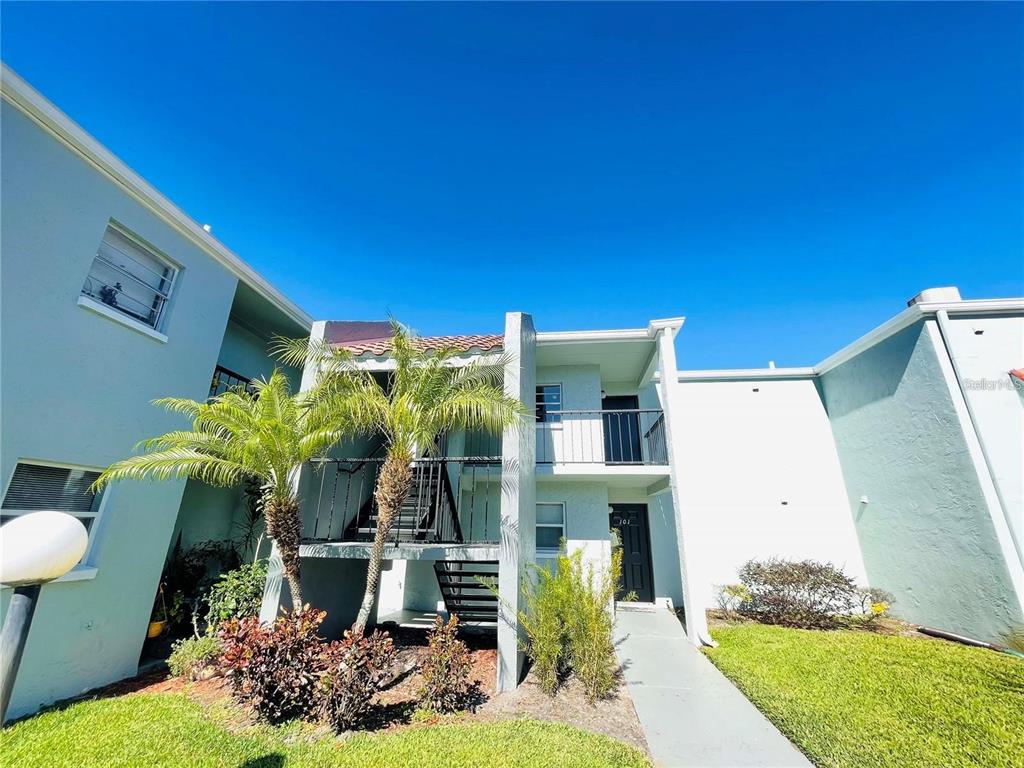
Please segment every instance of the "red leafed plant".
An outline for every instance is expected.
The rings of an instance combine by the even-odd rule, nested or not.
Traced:
[[[419,694],[422,707],[438,713],[455,712],[471,706],[479,696],[478,684],[470,680],[472,663],[469,651],[465,643],[457,637],[458,619],[454,614],[446,624],[438,615],[430,635],[426,657],[421,665],[423,681]]]
[[[376,632],[368,636],[347,630],[342,640],[330,644],[323,649],[320,680],[321,714],[337,731],[349,730],[359,725],[370,711],[372,698],[382,682],[386,679],[395,659],[395,650],[391,639],[386,633]]]
[[[315,714],[318,707],[318,683],[322,668],[323,642],[317,632],[326,615],[323,611],[307,609],[300,612],[285,613],[268,626],[261,626],[257,617],[229,620],[222,625],[218,634],[224,648],[221,662],[236,697],[262,719],[274,723],[298,717],[308,717]]]

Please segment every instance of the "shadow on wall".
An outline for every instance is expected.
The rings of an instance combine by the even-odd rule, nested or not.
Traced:
[[[678,608],[683,604],[682,578],[681,574],[675,516],[669,492],[650,497],[648,505],[648,513],[654,572],[653,576],[656,593],[660,596],[670,596]]]
[[[368,560],[340,558],[303,558],[301,565],[301,575],[304,598],[311,605],[328,613],[321,629],[321,634],[328,639],[339,639],[345,630],[350,628],[358,613],[365,588]],[[282,604],[290,609],[291,605],[286,581],[282,585]],[[385,561],[386,568],[390,562]],[[376,616],[370,618],[375,621]]]
[[[927,339],[922,338],[924,323],[920,322],[888,338],[820,377],[814,382],[829,419],[840,418],[875,402],[892,397],[896,392],[904,378],[913,353],[919,343],[930,344]],[[853,386],[842,386],[841,381],[852,382]]]

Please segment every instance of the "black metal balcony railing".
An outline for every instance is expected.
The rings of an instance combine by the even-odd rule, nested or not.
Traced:
[[[209,397],[214,397],[234,388],[243,388],[250,392],[255,391],[251,384],[251,379],[228,369],[220,365],[217,365],[214,372],[210,388]]]
[[[390,543],[495,543],[499,540],[501,467],[499,461],[471,458],[418,459],[412,463],[412,486],[387,538]],[[315,504],[308,504],[302,539],[308,543],[331,542],[369,542],[375,539],[378,520],[378,511],[374,491],[383,458],[325,459],[315,461],[308,498],[316,495]]]
[[[537,464],[573,463],[619,465],[664,465],[668,463],[664,413],[658,409],[630,409],[626,410],[560,410],[558,421],[537,423]]]

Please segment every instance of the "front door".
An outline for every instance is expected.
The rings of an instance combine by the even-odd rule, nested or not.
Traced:
[[[646,504],[612,504],[610,515],[610,527],[618,533],[623,553],[623,582],[616,596],[618,598],[631,592],[635,593],[637,601],[653,603],[654,595],[647,508]]]
[[[602,415],[604,435],[605,462],[618,464],[627,463],[642,463],[641,439],[637,396],[607,396],[602,399]]]

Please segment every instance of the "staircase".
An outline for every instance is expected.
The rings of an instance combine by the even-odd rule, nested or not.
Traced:
[[[479,582],[478,577],[496,581],[498,574],[498,561],[437,561],[434,566],[435,572],[446,609],[450,615],[456,615],[461,622],[479,625],[497,625],[498,609],[498,598]]]
[[[395,519],[388,537],[390,544],[411,543],[461,542],[462,536],[446,464],[442,461],[416,462],[412,467],[413,474],[411,488]],[[348,529],[346,539],[353,541],[374,541],[380,516],[375,500],[372,495],[363,505]]]

